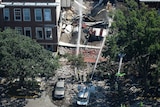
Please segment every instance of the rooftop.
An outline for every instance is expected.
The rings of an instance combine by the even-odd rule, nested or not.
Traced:
[[[140,0],[138,1],[145,2],[160,2],[160,0]]]
[[[53,3],[49,2],[51,3],[39,2],[1,2],[2,5],[11,6],[56,6],[60,5],[60,4],[56,2]]]

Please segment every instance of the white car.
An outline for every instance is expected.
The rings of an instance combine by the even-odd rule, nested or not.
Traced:
[[[87,87],[83,87],[81,91],[80,89],[80,92],[78,94],[78,98],[76,103],[78,104],[76,105],[82,105],[87,106],[89,104],[90,92],[89,88]]]
[[[60,99],[64,98],[65,92],[65,87],[64,80],[60,80],[56,83],[54,91],[54,98]]]

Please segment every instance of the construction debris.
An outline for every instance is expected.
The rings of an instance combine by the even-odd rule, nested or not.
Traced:
[[[95,63],[98,53],[102,43],[103,38],[107,35],[107,29],[106,31],[108,24],[108,10],[110,11],[112,8],[112,6],[110,2],[107,2],[103,0],[100,0],[96,5],[95,3],[97,2],[86,1],[81,5],[83,6],[82,13],[83,13],[82,18],[82,28],[81,35],[80,46],[84,47],[85,48],[80,48],[80,52],[79,53],[83,55],[85,63],[86,62]],[[70,4],[72,4],[71,8],[63,8],[62,17],[62,30],[59,45],[63,45],[61,46],[59,46],[59,54],[63,55],[67,53],[74,54],[77,46],[77,42],[79,29],[79,6],[77,3],[73,2]],[[106,59],[102,57],[101,56],[99,61],[105,61]],[[92,50],[92,46],[98,46],[99,48],[95,49],[94,47]],[[93,16],[92,11],[97,14],[94,14]],[[89,47],[91,48],[86,48]]]

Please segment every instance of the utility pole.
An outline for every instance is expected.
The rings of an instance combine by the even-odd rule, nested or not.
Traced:
[[[83,1],[84,0],[79,0],[78,2],[75,0],[73,1],[78,5],[79,9],[78,7],[79,11],[79,24],[78,33],[77,46],[76,51],[76,55],[78,58],[80,45],[81,36],[82,22],[82,17],[83,19],[82,12],[82,7],[84,8],[83,4],[82,6]],[[77,68],[76,66],[75,68],[75,74],[77,79],[78,79]]]
[[[107,33],[103,39],[100,50],[99,51],[95,64],[92,72],[91,79],[92,81],[93,76],[97,66],[99,59],[101,55],[102,50],[106,40],[106,36],[108,35],[109,29],[108,27],[106,31]]]
[[[79,0],[79,2],[78,2],[75,0],[75,3],[78,4],[79,8],[79,18],[80,16],[79,22],[79,26],[78,33],[77,46],[76,55],[78,56],[79,55],[79,51],[80,43],[81,36],[82,22],[82,6],[83,0]]]
[[[106,38],[109,32],[109,28],[111,27],[112,19],[108,18],[108,23],[109,23],[107,27],[106,25],[106,34],[104,38],[103,39],[100,50],[99,51],[95,64],[91,75],[91,81],[92,79],[97,66],[99,59],[101,55],[102,50],[105,44]]]

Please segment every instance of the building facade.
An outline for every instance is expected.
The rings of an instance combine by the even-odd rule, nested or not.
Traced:
[[[1,30],[3,30],[9,27],[9,28],[14,29],[21,34],[29,37],[35,40],[41,45],[48,50],[55,52],[57,51],[58,39],[58,19],[57,12],[60,12],[60,0],[47,0],[47,3],[46,0],[24,0],[26,1],[20,0],[2,0],[1,3],[1,4],[5,6],[4,8],[0,8],[0,26]]]
[[[146,4],[150,7],[153,8],[160,9],[160,0],[139,0],[140,2],[144,2]]]

